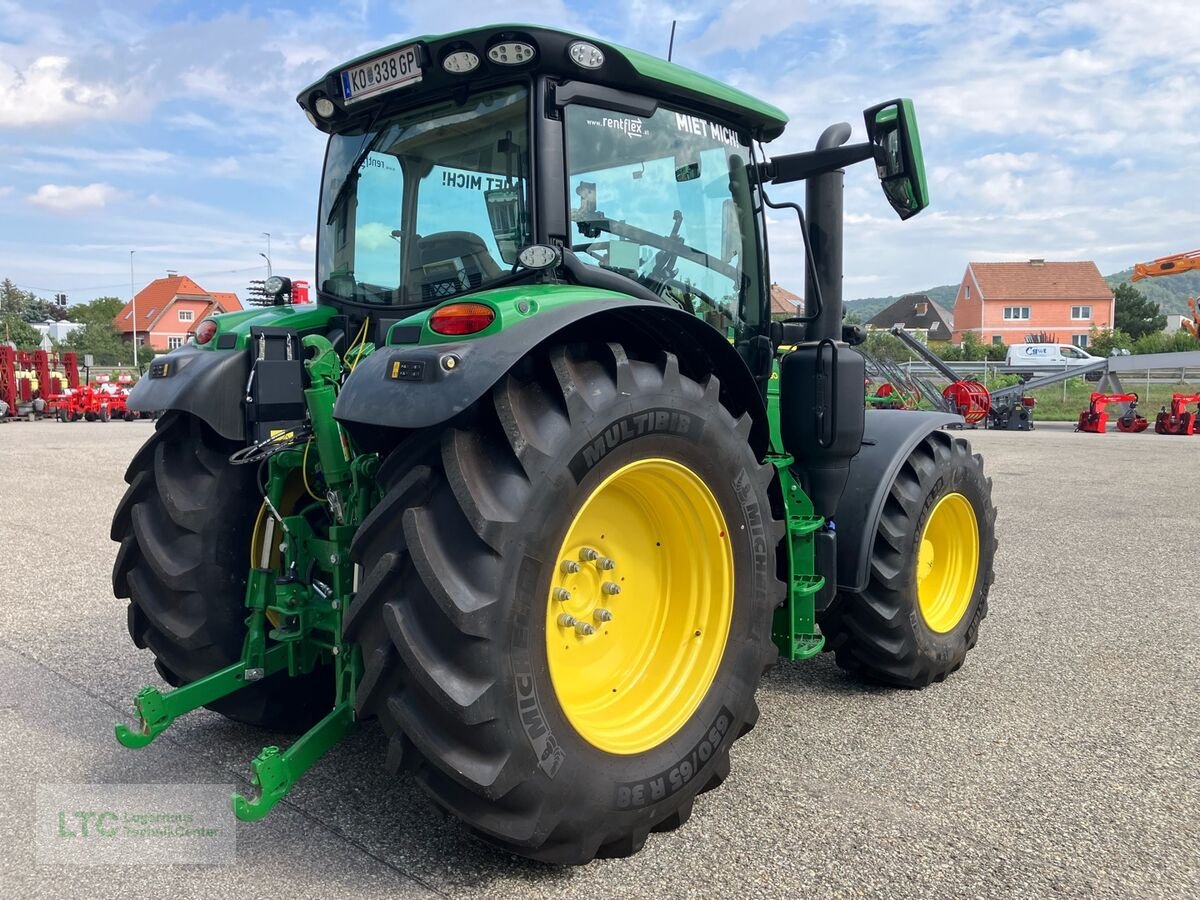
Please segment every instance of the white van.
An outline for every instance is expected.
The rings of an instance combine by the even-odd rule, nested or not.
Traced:
[[[1071,344],[1047,343],[1012,344],[1007,351],[1006,364],[1009,368],[1053,371],[1080,366],[1099,361],[1103,358],[1091,355],[1081,348]]]

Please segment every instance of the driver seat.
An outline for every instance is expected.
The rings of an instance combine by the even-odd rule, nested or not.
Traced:
[[[438,301],[478,287],[486,280],[494,279],[502,273],[489,251],[483,239],[475,233],[462,231],[445,231],[418,238],[410,269],[410,276],[414,287],[424,301]]]

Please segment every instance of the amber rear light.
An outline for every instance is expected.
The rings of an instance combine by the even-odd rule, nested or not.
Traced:
[[[429,319],[429,327],[435,333],[443,335],[466,335],[478,333],[492,324],[496,316],[494,309],[484,304],[476,303],[454,303],[437,309]]]
[[[197,324],[194,334],[195,340],[198,345],[203,345],[209,343],[215,335],[218,329],[216,322],[211,319],[206,319]]]

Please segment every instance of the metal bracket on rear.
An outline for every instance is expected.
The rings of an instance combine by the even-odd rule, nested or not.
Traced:
[[[115,735],[118,742],[129,748],[138,748],[146,746],[171,725],[178,717],[238,691],[258,678],[277,672],[287,667],[289,649],[281,644],[266,651],[263,667],[251,670],[241,661],[203,677],[187,685],[165,693],[151,686],[142,687],[135,697],[135,710],[140,720],[140,728],[136,731],[121,722],[115,726]]]
[[[245,821],[256,821],[263,818],[287,794],[298,779],[325,753],[336,744],[354,727],[353,699],[340,703],[318,723],[285,751],[281,752],[277,746],[266,746],[251,763],[253,772],[252,784],[258,788],[258,796],[249,799],[236,792],[231,799],[236,818]]]

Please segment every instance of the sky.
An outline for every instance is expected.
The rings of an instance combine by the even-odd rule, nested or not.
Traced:
[[[904,223],[887,207],[869,164],[850,169],[846,183],[845,297],[895,294],[958,281],[971,260],[1094,259],[1104,274],[1200,244],[1200,4],[1187,0],[1040,3],[937,0],[752,0],[694,0],[676,5],[640,0],[510,2],[504,16],[590,34],[665,56],[671,20],[678,20],[674,60],[774,103],[789,113],[792,122],[771,153],[807,150],[827,124],[847,120],[862,139],[862,108],[903,95],[915,101],[930,181],[931,208]],[[210,290],[244,293],[248,280],[265,276],[268,243],[275,273],[312,277],[317,196],[324,141],[293,101],[299,90],[347,59],[417,34],[442,32],[495,21],[496,4],[470,0],[447,4],[356,2],[270,3],[0,0],[0,275],[44,296],[65,290],[73,302],[130,293],[130,249],[136,287],[176,269]],[[803,285],[801,242],[794,220],[773,217],[770,230],[772,279],[799,293]],[[773,199],[803,200],[802,186],[772,190]]]

